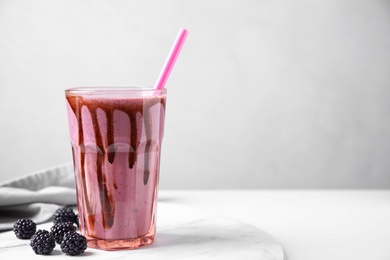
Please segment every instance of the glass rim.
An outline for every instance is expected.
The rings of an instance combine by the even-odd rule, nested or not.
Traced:
[[[157,88],[146,86],[148,87],[138,86],[86,86],[82,87],[76,87],[64,89],[66,94],[75,95],[97,95],[114,94],[118,94],[141,93],[148,93],[152,92],[156,95],[166,94],[167,91],[166,88],[162,89],[155,89]]]

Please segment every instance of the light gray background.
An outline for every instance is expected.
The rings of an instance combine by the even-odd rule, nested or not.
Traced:
[[[167,84],[169,93],[161,169],[161,188],[390,188],[390,0],[328,0],[320,1],[246,0],[194,1],[182,0],[148,1],[106,0],[0,0],[0,181],[10,179],[71,160],[64,94],[64,88],[89,85],[153,85],[180,27],[188,28],[189,36]]]

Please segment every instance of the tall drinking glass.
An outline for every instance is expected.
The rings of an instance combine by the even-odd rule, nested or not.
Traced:
[[[73,158],[80,228],[80,232],[87,238],[89,247],[106,250],[127,249],[133,249],[153,243],[156,227],[156,210],[159,176],[161,146],[163,137],[166,100],[166,89],[157,90],[153,88],[125,87],[83,87],[65,90],[70,136]]]

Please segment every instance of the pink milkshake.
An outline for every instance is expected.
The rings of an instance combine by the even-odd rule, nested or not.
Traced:
[[[96,88],[76,88],[66,90],[67,107],[70,133],[74,164],[76,186],[81,233],[87,237],[88,246],[105,250],[126,249],[134,249],[153,242],[155,233],[156,207],[159,175],[160,155],[164,126],[166,95],[166,89],[157,90],[128,87],[118,88],[110,87]]]

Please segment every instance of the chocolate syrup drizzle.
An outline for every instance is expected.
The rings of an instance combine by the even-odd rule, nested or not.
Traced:
[[[70,95],[66,97],[71,108],[77,118],[78,130],[78,141],[77,143],[80,147],[80,153],[78,157],[75,157],[75,151],[72,146],[73,158],[80,158],[80,164],[79,169],[81,177],[85,202],[89,217],[88,221],[93,228],[95,220],[94,212],[87,195],[85,165],[85,155],[84,136],[82,124],[82,108],[86,106],[91,116],[96,145],[98,148],[96,163],[97,175],[97,182],[99,186],[99,193],[102,209],[102,217],[105,229],[111,228],[114,223],[115,205],[113,202],[113,198],[108,189],[105,175],[102,165],[105,160],[112,164],[114,162],[116,153],[114,145],[114,126],[113,119],[114,111],[117,110],[124,112],[128,117],[130,121],[130,149],[128,157],[129,168],[132,169],[137,159],[138,148],[140,142],[138,137],[137,118],[138,113],[143,116],[145,134],[147,139],[145,149],[144,168],[143,181],[145,186],[148,182],[150,173],[149,166],[149,154],[151,146],[151,121],[150,108],[157,103],[161,103],[165,110],[165,98],[143,99],[135,99],[134,102],[124,104],[118,103],[114,105],[102,101],[85,99],[83,97]],[[99,126],[97,111],[99,108],[106,114],[107,130],[107,146],[104,145],[100,127]]]

